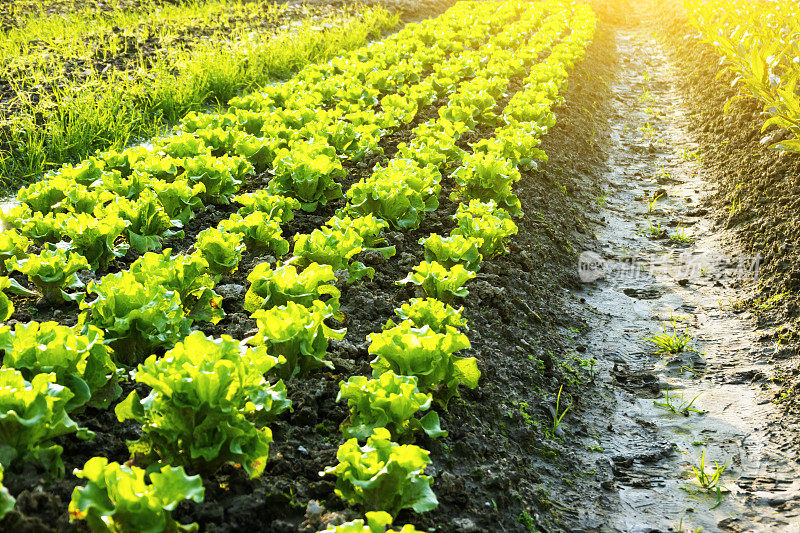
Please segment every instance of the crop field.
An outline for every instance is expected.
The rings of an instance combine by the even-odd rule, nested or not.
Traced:
[[[95,2],[13,0],[0,8],[0,177],[7,192],[0,209],[0,531],[60,532],[291,531],[336,533],[526,531],[789,531],[800,522],[800,465],[798,461],[798,258],[795,248],[800,164],[800,9],[792,2],[693,0],[663,6],[632,0],[285,2],[230,0],[115,0]]]

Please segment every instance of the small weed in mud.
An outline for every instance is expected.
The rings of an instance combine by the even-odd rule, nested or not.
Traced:
[[[702,160],[702,155],[700,149],[690,151],[685,148],[681,148],[678,152],[679,157],[684,161],[695,161],[701,164]]]
[[[656,354],[676,354],[690,349],[691,337],[686,333],[679,332],[677,326],[674,316],[669,322],[670,323],[671,333],[668,329],[667,322],[663,322],[663,332],[655,334],[651,337],[644,339],[653,343],[657,346]]]
[[[530,514],[525,510],[521,512],[518,518],[518,522],[523,525],[526,531],[532,533],[539,531],[536,528],[534,521]]]
[[[648,214],[651,214],[655,211],[658,200],[659,200],[665,195],[661,194],[656,194],[649,200],[648,205]]]
[[[719,506],[722,500],[722,494],[729,491],[721,483],[721,477],[727,467],[729,460],[721,466],[715,461],[715,470],[712,472],[706,470],[705,459],[706,453],[705,448],[702,452],[697,466],[692,465],[693,474],[697,483],[704,491],[715,494],[717,498],[717,502],[710,508],[713,509]]]
[[[644,139],[651,141],[657,137],[657,131],[649,121],[639,127],[639,131],[641,132]]]
[[[655,224],[650,220],[648,218],[648,228],[639,232],[647,234],[652,238],[657,239],[662,238],[666,232],[662,227],[659,221]]]
[[[680,533],[684,533],[683,524],[683,518],[682,516],[678,524],[674,528],[676,532]],[[686,533],[701,533],[703,529],[702,526],[695,529],[690,528],[686,530]]]
[[[672,242],[687,244],[694,242],[694,237],[687,234],[685,229],[679,224],[676,229],[676,233],[670,236],[669,240]]]
[[[701,414],[706,412],[692,407],[694,403],[702,393],[702,391],[689,401],[685,400],[683,394],[680,394],[680,396],[670,395],[669,388],[663,392],[664,401],[654,401],[654,405],[664,408],[675,414],[681,414],[688,417],[692,412]]]
[[[563,389],[563,385],[561,385],[557,397],[554,411],[551,406],[551,412],[553,419],[552,433],[555,434],[559,427],[563,425],[562,421],[564,417],[569,410],[572,406],[572,401],[562,412],[560,407],[561,403],[561,396]]]

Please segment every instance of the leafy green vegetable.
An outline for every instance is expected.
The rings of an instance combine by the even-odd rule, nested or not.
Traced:
[[[350,283],[366,276],[374,276],[374,270],[357,261],[351,262],[351,258],[363,250],[364,241],[360,234],[352,228],[344,230],[323,227],[308,234],[295,234],[294,255],[288,262],[301,267],[315,263],[329,265],[335,270],[348,270]]]
[[[246,216],[255,212],[265,212],[270,218],[278,220],[282,225],[294,219],[294,211],[300,208],[300,204],[296,199],[271,193],[267,190],[260,190],[253,193],[238,195],[232,199],[243,206],[238,210],[239,215]]]
[[[214,228],[207,228],[198,234],[196,244],[196,255],[207,261],[211,272],[217,274],[229,274],[235,271],[242,257],[242,251],[244,247],[242,234],[233,232],[224,232]]]
[[[291,406],[282,380],[271,386],[263,376],[276,365],[283,362],[282,358],[268,355],[265,347],[248,348],[226,334],[218,339],[209,339],[201,332],[194,332],[161,357],[151,356],[136,370],[135,381],[153,387],[150,395],[142,401],[135,391],[115,408],[119,421],[133,419],[142,424],[142,438],[128,444],[132,454],[147,457],[157,456],[172,464],[183,465],[200,472],[212,474],[225,463],[239,463],[251,477],[259,476],[265,467],[272,438],[270,429],[263,426]]]
[[[503,240],[517,233],[518,229],[508,212],[498,207],[494,201],[483,203],[477,200],[471,200],[468,205],[461,204],[453,218],[459,226],[452,231],[450,235],[462,235],[466,237],[472,237],[481,239],[480,252],[486,258],[503,253],[508,253]]]
[[[331,474],[337,476],[335,495],[352,504],[359,504],[366,510],[382,510],[393,516],[403,509],[410,508],[419,513],[432,510],[439,504],[430,486],[433,480],[423,474],[423,470],[430,462],[428,451],[413,445],[399,445],[391,441],[390,432],[383,428],[377,428],[364,446],[359,446],[357,438],[350,439],[340,446],[337,452],[338,466],[326,468],[320,475]]]
[[[190,184],[189,180],[184,177],[171,182],[155,181],[149,181],[148,186],[155,194],[170,220],[179,220],[184,226],[194,217],[194,213],[201,210],[204,206],[201,197],[205,192],[205,186],[201,183]]]
[[[95,211],[95,215],[99,218],[121,219],[130,222],[126,229],[130,245],[140,253],[161,248],[161,238],[177,236],[183,237],[183,232],[172,230],[176,227],[180,228],[184,224],[179,220],[171,220],[157,196],[152,191],[145,191],[134,201],[119,197],[102,208]]]
[[[274,177],[271,181],[269,187],[270,192],[295,197],[300,201],[302,209],[306,211],[314,211],[319,204],[326,205],[328,201],[342,197],[342,185],[334,180],[344,177],[345,173],[333,149],[326,144],[298,142],[290,144],[290,148],[277,150],[273,171]]]
[[[64,405],[65,411],[71,411],[84,405],[104,409],[121,394],[117,368],[111,360],[109,348],[103,344],[104,336],[102,330],[90,325],[83,328],[63,326],[55,322],[40,323],[33,321],[26,324],[16,324],[12,330],[9,326],[0,327],[0,347],[5,353],[3,365],[20,371],[25,379],[31,379],[41,373],[54,374],[56,383],[69,389],[73,395]]]
[[[377,357],[371,363],[374,377],[378,377],[385,372],[390,370],[396,374],[417,377],[420,390],[433,392],[436,399],[445,405],[451,397],[456,396],[459,383],[473,389],[477,386],[480,375],[475,358],[462,358],[452,355],[457,351],[471,347],[467,337],[450,326],[446,326],[443,333],[434,332],[429,327],[415,328],[410,321],[404,321],[399,325],[378,333],[369,334],[370,345],[369,352]]]
[[[86,462],[82,470],[75,469],[74,475],[87,481],[86,486],[74,488],[69,508],[70,520],[86,520],[89,527],[94,533],[153,533],[187,531],[197,531],[197,524],[185,525],[177,523],[170,514],[180,502],[188,499],[200,503],[204,498],[204,489],[200,476],[188,476],[182,467],[175,468],[165,465],[160,470],[149,473],[138,467],[118,464],[103,457],[93,457]]]
[[[355,376],[340,384],[340,392],[336,400],[347,399],[350,410],[350,417],[341,425],[344,436],[363,440],[372,435],[374,429],[383,427],[390,431],[393,440],[400,442],[411,440],[415,431],[423,431],[431,438],[446,436],[446,432],[441,430],[438,413],[431,411],[420,419],[415,418],[416,412],[428,410],[431,406],[432,396],[417,389],[417,378],[413,376],[399,376],[390,371],[386,371],[374,380],[363,376]]]
[[[117,241],[118,238],[130,223],[120,218],[106,217],[98,219],[90,215],[80,213],[64,219],[61,223],[62,233],[70,239],[73,248],[85,257],[93,269],[106,268],[113,259],[124,256],[128,249],[128,245]]]
[[[404,303],[400,308],[395,309],[395,314],[402,320],[410,321],[414,328],[421,328],[426,325],[433,331],[439,333],[446,333],[446,327],[450,326],[454,328],[467,328],[466,320],[461,317],[463,308],[456,309],[434,298],[428,298],[422,299],[416,298],[412,298],[408,303]],[[390,321],[390,327],[395,327],[394,323]]]
[[[192,183],[202,184],[205,188],[204,200],[214,203],[227,204],[229,197],[238,192],[245,177],[253,173],[253,166],[245,159],[237,156],[231,157],[226,155],[221,157],[201,156],[185,159],[185,171],[184,176]]]
[[[290,245],[282,236],[281,221],[270,218],[269,214],[257,211],[243,217],[238,214],[232,214],[229,219],[224,220],[219,223],[218,228],[222,233],[236,233],[241,235],[248,250],[255,252],[260,251],[270,251],[278,257],[285,255],[289,252]]]
[[[180,295],[160,285],[140,283],[132,272],[123,271],[115,274],[108,274],[98,282],[90,282],[87,288],[87,295],[97,294],[93,301],[85,301],[80,304],[81,309],[87,309],[81,319],[106,330],[107,343],[114,349],[116,361],[124,366],[132,366],[145,359],[154,349],[162,347],[169,348],[188,334],[190,322],[184,315]]]
[[[447,303],[459,297],[465,297],[469,294],[464,284],[475,277],[475,273],[465,269],[463,265],[458,264],[449,269],[436,262],[424,261],[414,267],[414,271],[402,280],[395,282],[399,285],[410,283],[419,287],[428,297],[432,297]]]
[[[63,476],[64,466],[61,459],[62,447],[53,443],[51,439],[68,434],[75,434],[79,438],[86,440],[93,437],[93,433],[78,426],[76,422],[69,418],[65,408],[73,396],[69,389],[55,383],[57,377],[52,373],[35,375],[29,383],[17,369],[2,367],[0,371],[0,464],[9,467],[16,460],[30,461],[40,464],[49,472],[59,477]]]
[[[252,313],[258,309],[265,309],[285,305],[290,301],[306,307],[312,307],[314,300],[323,301],[334,313],[338,312],[340,291],[334,286],[328,283],[336,279],[333,269],[328,265],[310,264],[300,272],[293,265],[278,265],[273,269],[269,263],[262,263],[256,266],[248,278],[251,285],[245,296],[244,308]]]
[[[422,167],[413,160],[405,159],[393,159],[386,168],[376,170],[370,178],[357,182],[346,192],[350,202],[346,211],[363,215],[372,214],[401,229],[412,229],[418,227],[426,212],[434,210],[438,207],[438,195],[441,188],[439,182],[441,177],[437,169],[431,166]]]
[[[449,237],[443,237],[433,232],[429,237],[420,239],[419,243],[424,245],[425,255],[425,260],[431,262],[435,261],[448,268],[461,264],[468,270],[474,272],[478,270],[482,257],[479,251],[483,241],[478,237],[465,237],[461,235],[453,235]]]
[[[257,322],[259,330],[255,337],[249,340],[250,345],[266,345],[272,354],[284,358],[286,362],[277,368],[277,374],[285,380],[297,375],[307,375],[310,370],[321,367],[333,368],[333,363],[325,359],[329,338],[340,340],[344,337],[345,330],[333,330],[324,323],[335,314],[326,303],[316,300],[308,307],[289,301],[285,305],[256,311],[252,316]]]
[[[209,321],[213,323],[219,322],[225,315],[221,307],[222,297],[214,291],[215,281],[209,273],[208,261],[196,255],[173,254],[170,248],[158,253],[146,253],[131,265],[130,271],[138,282],[147,286],[162,286],[168,291],[175,291],[180,297],[184,315],[193,320]]]
[[[6,264],[7,269],[18,271],[28,276],[29,280],[36,286],[47,301],[55,303],[65,301],[74,301],[79,298],[80,294],[69,294],[64,289],[80,289],[85,286],[77,277],[76,272],[90,268],[89,262],[83,256],[70,250],[47,246],[37,255],[29,255],[21,259],[10,258]]]
[[[453,198],[477,199],[483,202],[493,200],[513,215],[521,215],[521,205],[519,199],[512,193],[512,184],[521,179],[521,175],[511,162],[492,153],[486,153],[476,152],[464,159],[463,164],[452,174],[460,190],[453,194]]]

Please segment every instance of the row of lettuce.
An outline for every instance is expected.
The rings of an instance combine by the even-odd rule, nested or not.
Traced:
[[[351,415],[341,428],[347,440],[336,453],[340,463],[320,474],[337,476],[337,496],[367,512],[367,519],[329,528],[333,531],[383,531],[400,509],[430,510],[438,504],[424,471],[430,453],[412,443],[420,430],[433,438],[444,435],[432,403],[446,404],[460,385],[476,387],[480,376],[475,359],[454,355],[469,346],[461,313],[449,304],[466,294],[465,283],[474,278],[482,260],[504,252],[504,240],[517,232],[512,217],[523,213],[511,185],[546,156],[536,146],[554,119],[551,108],[571,66],[581,57],[594,31],[594,17],[586,6],[553,2],[462,2],[435,20],[409,26],[392,37],[322,65],[309,66],[293,80],[232,101],[226,114],[189,114],[176,134],[148,146],[102,154],[20,191],[20,205],[4,214],[0,258],[9,273],[23,274],[49,302],[77,302],[83,311],[75,327],[33,322],[0,328],[0,347],[6,352],[0,372],[0,466],[33,461],[55,475],[64,475],[56,436],[93,437],[69,417],[87,406],[106,409],[120,398],[122,373],[135,366],[134,379],[151,390],[144,399],[134,391],[114,407],[118,419],[139,422],[142,436],[128,445],[135,464],[149,465],[146,470],[95,457],[74,473],[87,481],[74,492],[69,514],[97,531],[160,531],[177,527],[169,512],[182,500],[203,501],[201,476],[211,475],[225,463],[239,464],[253,478],[264,472],[272,439],[268,425],[292,406],[284,383],[332,363],[325,358],[329,340],[346,334],[328,324],[342,319],[335,272],[346,271],[350,284],[375,273],[355,258],[366,249],[393,256],[383,231],[418,228],[424,216],[438,207],[443,172],[450,172],[456,183],[453,199],[461,201],[450,236],[432,235],[422,240],[426,258],[401,282],[416,285],[421,295],[395,311],[400,321],[369,337],[373,377],[356,376],[341,385],[340,399],[347,399]],[[256,321],[259,332],[247,339],[211,338],[191,328],[196,321],[218,322],[225,316],[214,283],[237,268],[244,250],[288,258],[258,265],[250,274],[245,307]],[[380,151],[381,136],[410,122],[437,98],[446,99],[436,119],[415,127],[410,143],[400,146],[397,156],[343,193],[343,159],[358,160]],[[190,254],[159,250],[163,239],[176,236],[207,203],[239,203],[239,212],[199,234]],[[344,196],[347,203],[320,229],[285,240],[282,229],[298,209],[309,211]],[[480,126],[494,126],[494,136],[465,151],[456,145],[460,136]],[[241,194],[240,188],[255,171],[272,175],[267,189]],[[525,82],[498,116],[497,108],[514,76]],[[140,255],[127,270],[109,273],[131,247]],[[3,277],[0,289],[25,294],[33,292],[10,277]],[[0,492],[0,516],[14,505],[7,492]],[[14,311],[10,300],[4,297],[0,312],[6,320]]]
[[[756,97],[762,102],[766,118],[762,131],[773,125],[787,129],[791,134],[790,138],[775,142],[772,147],[785,150],[800,151],[800,93],[798,86],[800,75],[800,7],[794,0],[781,0],[766,2],[751,2],[747,0],[685,0],[684,5],[690,24],[700,32],[704,41],[711,45],[719,55],[723,65],[734,77],[734,85],[739,90],[738,95],[726,104],[726,112],[734,100],[745,97]]]

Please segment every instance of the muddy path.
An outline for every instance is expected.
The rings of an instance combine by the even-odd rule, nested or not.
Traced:
[[[642,29],[617,29],[618,73],[612,87],[611,141],[598,223],[594,229],[599,248],[583,253],[582,288],[573,292],[576,304],[588,307],[588,330],[582,338],[597,361],[596,402],[587,402],[590,428],[583,443],[590,455],[587,463],[606,477],[602,485],[608,492],[608,501],[596,506],[584,522],[585,529],[603,531],[734,531],[800,531],[800,467],[795,461],[797,436],[780,427],[781,412],[772,402],[776,389],[763,377],[769,374],[769,358],[776,348],[759,338],[754,317],[736,304],[749,296],[758,273],[758,258],[742,254],[729,234],[714,225],[709,198],[714,189],[703,174],[702,156],[689,131],[686,106],[678,89],[680,72],[668,59],[660,44]],[[705,471],[714,473],[714,461],[725,467],[719,482],[721,492],[701,490],[692,471],[705,451]],[[656,344],[646,339],[663,333],[688,336],[688,347],[677,354],[658,354]]]

